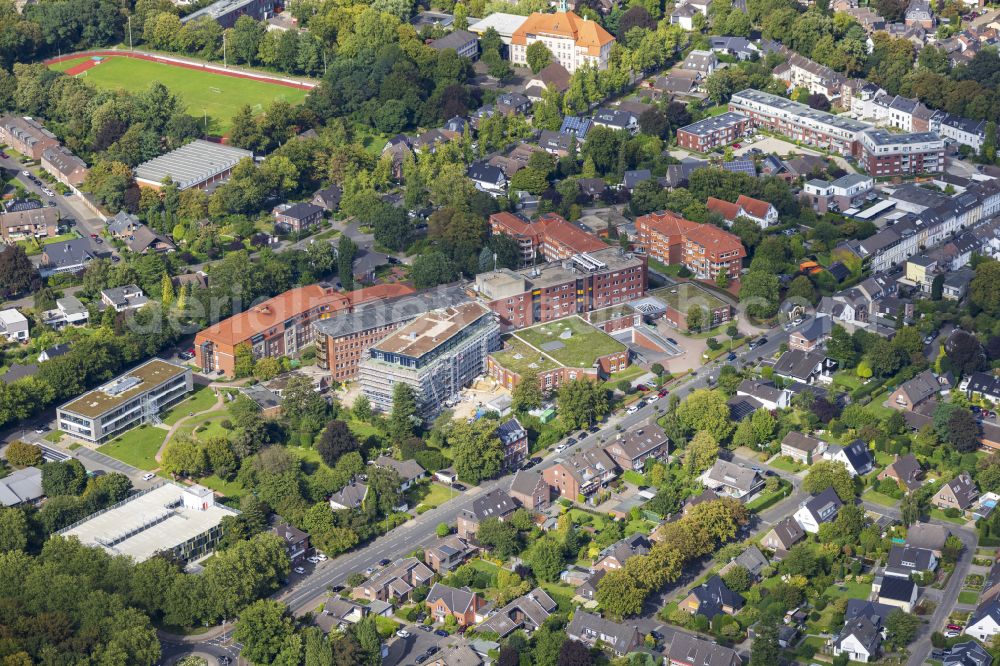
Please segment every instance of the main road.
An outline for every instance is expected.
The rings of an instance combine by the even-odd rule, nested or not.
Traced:
[[[330,587],[344,584],[350,574],[364,571],[383,559],[395,560],[436,541],[436,526],[441,523],[453,524],[461,512],[470,508],[477,497],[496,489],[509,489],[514,475],[507,475],[473,488],[433,509],[422,514],[361,547],[320,564],[274,597],[286,603],[294,613],[304,613],[316,608]],[[540,468],[553,459],[589,445],[596,438],[611,439],[620,429],[626,429],[658,417],[662,409],[661,402],[653,402],[630,414],[618,414],[609,418],[598,434],[591,435],[559,453],[548,453]],[[733,363],[737,366],[775,353],[788,338],[788,331],[775,330],[768,338],[767,342],[754,350],[744,350]],[[674,390],[673,394],[683,397],[694,390],[707,387],[717,376],[718,368],[727,363],[724,356],[720,359],[703,367],[697,375]],[[793,482],[796,487],[795,498],[799,497],[797,483]]]

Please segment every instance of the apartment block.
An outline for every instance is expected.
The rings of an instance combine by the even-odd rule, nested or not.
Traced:
[[[743,114],[732,112],[727,112],[717,116],[713,116],[677,129],[676,134],[678,145],[684,148],[700,152],[707,152],[717,147],[724,146],[734,142],[746,134],[750,128],[750,119]]]
[[[0,119],[0,141],[19,153],[36,161],[41,160],[43,151],[52,148],[57,148],[60,144],[55,135],[34,119],[29,117],[5,116]]]

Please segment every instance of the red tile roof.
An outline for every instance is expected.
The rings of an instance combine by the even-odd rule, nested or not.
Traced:
[[[687,232],[686,239],[704,248],[706,254],[717,256],[721,254],[737,251],[740,258],[746,255],[745,250],[739,237],[710,224],[704,224]]]
[[[413,289],[405,285],[393,284],[378,285],[344,293],[316,284],[291,289],[262,303],[202,330],[196,336],[198,341],[209,339],[217,343],[234,346],[291,318],[318,307],[327,306],[325,314],[348,310],[359,304],[370,301],[413,293]]]
[[[546,239],[551,239],[569,248],[576,253],[595,252],[609,246],[591,234],[577,227],[555,213],[549,213],[540,217],[535,224],[540,225]]]
[[[709,197],[706,203],[707,208],[710,212],[714,212],[719,214],[728,221],[733,221],[739,215],[739,207],[737,204],[713,197]]]
[[[707,200],[706,205],[709,211],[720,213],[727,221],[734,221],[739,215],[741,209],[753,217],[762,219],[766,217],[771,205],[767,202],[740,194],[735,204],[717,198],[711,197]]]
[[[666,236],[680,236],[690,230],[699,227],[698,223],[688,220],[677,214],[671,211],[660,211],[641,216],[636,221],[638,227],[646,227],[656,232]]]

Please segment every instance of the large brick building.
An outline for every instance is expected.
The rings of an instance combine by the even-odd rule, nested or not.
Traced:
[[[739,113],[727,112],[716,116],[712,116],[680,128],[676,132],[677,142],[680,147],[699,152],[707,152],[717,147],[727,145],[737,140],[745,134],[750,127],[750,119]]]
[[[699,279],[715,279],[719,272],[724,272],[731,280],[739,277],[746,252],[738,236],[709,224],[697,224],[669,211],[662,211],[639,217],[635,222],[639,244],[643,246],[649,256],[668,265],[682,264]]]
[[[205,372],[219,372],[228,376],[234,375],[236,347],[243,343],[250,344],[254,358],[294,356],[314,340],[315,332],[314,323],[341,313],[348,313],[363,303],[412,293],[412,289],[402,285],[379,285],[346,293],[340,292],[327,284],[314,284],[292,289],[200,331],[195,338],[195,357],[192,361]]]
[[[620,248],[606,247],[598,252],[576,255],[564,262],[555,262],[519,271],[504,269],[477,275],[474,288],[481,300],[500,317],[502,324],[509,328],[521,328],[632,301],[645,295],[647,280],[647,262],[644,256],[623,252]]]
[[[537,258],[553,261],[568,259],[576,254],[595,252],[607,248],[606,244],[591,234],[554,213],[547,213],[532,221],[508,212],[502,212],[491,215],[489,219],[492,235],[504,234],[512,238],[518,243],[522,264],[526,265],[531,263]]]
[[[332,379],[339,382],[356,379],[360,362],[367,357],[371,347],[397,329],[429,311],[456,305],[470,299],[463,287],[451,285],[415,294],[408,294],[378,299],[357,305],[349,312],[340,312],[338,316],[322,319],[314,323],[317,352],[317,365],[329,371]]]

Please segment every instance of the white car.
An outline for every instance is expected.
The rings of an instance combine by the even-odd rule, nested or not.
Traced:
[[[653,393],[648,397],[646,398],[646,402],[649,403],[655,402],[659,399],[659,395],[657,393]]]
[[[307,557],[307,561],[313,564],[316,564],[320,562],[319,558],[314,556]]]
[[[554,451],[558,453],[566,449],[568,445],[565,443],[561,443],[554,448]]]
[[[32,175],[30,171],[26,170],[24,170],[23,172],[22,170],[22,175],[28,177]]]
[[[637,412],[639,408],[637,405],[633,404],[633,405],[629,407],[626,411],[626,413],[631,414],[635,413]]]
[[[305,569],[303,567],[299,566],[294,568],[294,572],[298,574],[303,574],[305,573]]]
[[[947,638],[954,638],[960,636],[961,632],[954,630],[946,630],[943,635]]]
[[[155,474],[151,472],[148,472],[142,476],[142,480],[145,481],[149,481],[155,478]]]
[[[327,561],[328,557],[323,553],[320,552],[316,554],[317,559],[321,562],[323,562]]]
[[[410,637],[411,635],[408,631],[404,629],[401,629],[396,632],[397,636],[401,638],[406,639]]]

